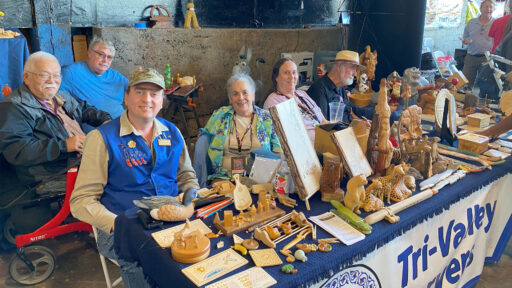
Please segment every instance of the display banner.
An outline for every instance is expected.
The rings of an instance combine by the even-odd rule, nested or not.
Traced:
[[[314,286],[330,288],[342,287],[471,287],[478,281],[485,261],[493,262],[498,260],[509,239],[512,227],[511,211],[512,203],[510,192],[512,185],[512,175],[507,175],[471,194],[467,197],[452,205],[442,213],[424,221],[387,244],[371,253],[354,265],[336,273],[329,280],[323,281]]]

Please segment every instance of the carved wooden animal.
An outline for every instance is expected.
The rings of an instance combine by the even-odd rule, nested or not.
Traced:
[[[392,187],[395,182],[395,178],[405,174],[403,170],[401,165],[396,165],[393,169],[391,173],[385,176],[376,178],[382,183],[382,187],[378,193],[377,197],[378,196],[380,200],[382,200],[385,195],[387,198],[387,203],[390,204],[390,200],[392,191]]]
[[[364,187],[367,183],[366,177],[362,174],[355,176],[350,179],[347,184],[347,192],[344,199],[344,203],[347,208],[358,214],[362,213],[359,209],[362,202],[365,198],[365,191]]]
[[[393,179],[393,183],[390,192],[390,199],[396,202],[399,202],[411,196],[412,192],[406,185],[404,181],[405,171],[408,165],[404,163],[397,165],[393,171],[394,176]]]
[[[378,179],[373,179],[371,184],[366,188],[365,193],[365,198],[362,205],[361,206],[366,212],[370,212],[378,210],[384,207],[383,201],[382,200],[378,198],[377,193],[381,192],[382,184]]]

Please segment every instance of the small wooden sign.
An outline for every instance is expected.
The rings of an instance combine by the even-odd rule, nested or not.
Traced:
[[[229,249],[210,257],[202,261],[183,269],[182,273],[190,279],[193,283],[199,287],[232,271],[248,263],[249,261],[230,248]]]
[[[267,249],[251,250],[250,249],[249,253],[256,266],[261,267],[280,265],[282,264],[282,261],[279,256],[272,247]]]
[[[186,223],[182,223],[184,224],[179,225],[159,231],[152,233],[152,236],[157,243],[163,248],[170,248],[174,239],[174,233],[175,233],[183,229]],[[212,232],[210,228],[209,228],[203,223],[201,219],[197,219],[190,222],[190,226],[192,230],[199,230],[205,234]]]
[[[357,139],[351,127],[339,131],[331,135],[331,137],[337,149],[342,161],[344,169],[347,171],[350,178],[360,174],[364,174],[368,178],[372,173],[372,169],[370,166],[366,157],[358,143]]]
[[[299,196],[301,200],[306,201],[320,188],[320,180],[322,169],[314,148],[309,138],[297,105],[294,99],[291,99],[278,104],[270,108],[270,111],[276,132],[279,137],[287,161]],[[306,204],[309,207],[308,201]]]
[[[261,267],[252,267],[252,268],[245,270],[234,275],[209,285],[205,288],[263,288],[270,287],[278,282]]]

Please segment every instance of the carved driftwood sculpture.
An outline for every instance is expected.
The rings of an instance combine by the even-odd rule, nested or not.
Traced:
[[[390,108],[387,101],[386,79],[381,79],[379,94],[378,103],[376,107],[376,113],[379,114],[380,120],[380,124],[378,132],[378,143],[376,151],[378,152],[375,173],[378,175],[384,175],[386,168],[390,165],[393,154],[393,150],[392,145],[389,139],[390,133],[390,117],[391,113]]]

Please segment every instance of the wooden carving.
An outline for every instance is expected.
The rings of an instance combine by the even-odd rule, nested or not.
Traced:
[[[357,214],[360,214],[361,212],[359,209],[361,205],[365,198],[365,190],[364,185],[368,184],[364,174],[360,174],[353,177],[348,181],[347,186],[347,192],[345,196],[344,203],[346,207]]]
[[[389,139],[390,135],[390,119],[391,111],[387,101],[386,79],[381,79],[378,101],[376,108],[376,112],[380,117],[380,124],[378,132],[377,153],[378,151],[375,173],[378,175],[384,175],[386,168],[390,165],[393,154],[393,150],[392,145]]]
[[[250,194],[249,189],[244,185],[240,183],[239,175],[235,173],[234,177],[233,177],[236,183],[235,190],[234,188],[233,195],[235,208],[239,211],[242,211],[248,209],[252,203],[252,198]]]
[[[373,116],[369,134],[367,144],[366,156],[370,166],[371,167],[374,172],[376,168],[377,155],[378,143],[378,132],[380,125],[380,117],[378,114],[374,114]]]
[[[340,183],[342,176],[342,170],[341,163],[332,161],[326,161],[324,165],[321,178],[321,188],[320,186],[322,196],[321,199],[324,202],[329,202],[330,200],[334,200],[343,201],[344,195],[344,191],[340,187]]]
[[[396,202],[399,202],[411,196],[412,192],[405,183],[405,172],[409,166],[404,163],[395,166],[394,173],[395,177],[393,178],[393,182],[390,193],[390,199]]]
[[[366,66],[366,72],[368,79],[368,84],[367,82],[368,87],[371,87],[371,83],[375,78],[375,72],[377,63],[377,52],[375,49],[372,53],[370,45],[367,45],[364,52],[360,55],[360,64]]]
[[[365,198],[361,206],[365,211],[366,212],[370,212],[378,210],[384,207],[383,201],[377,197],[377,192],[378,194],[380,190],[381,192],[382,184],[378,179],[373,179],[371,184],[365,189]]]
[[[422,108],[416,105],[411,106],[406,108],[403,112],[401,116],[401,123],[406,129],[406,133],[400,135],[400,140],[405,139],[418,138],[422,138],[421,120]]]

